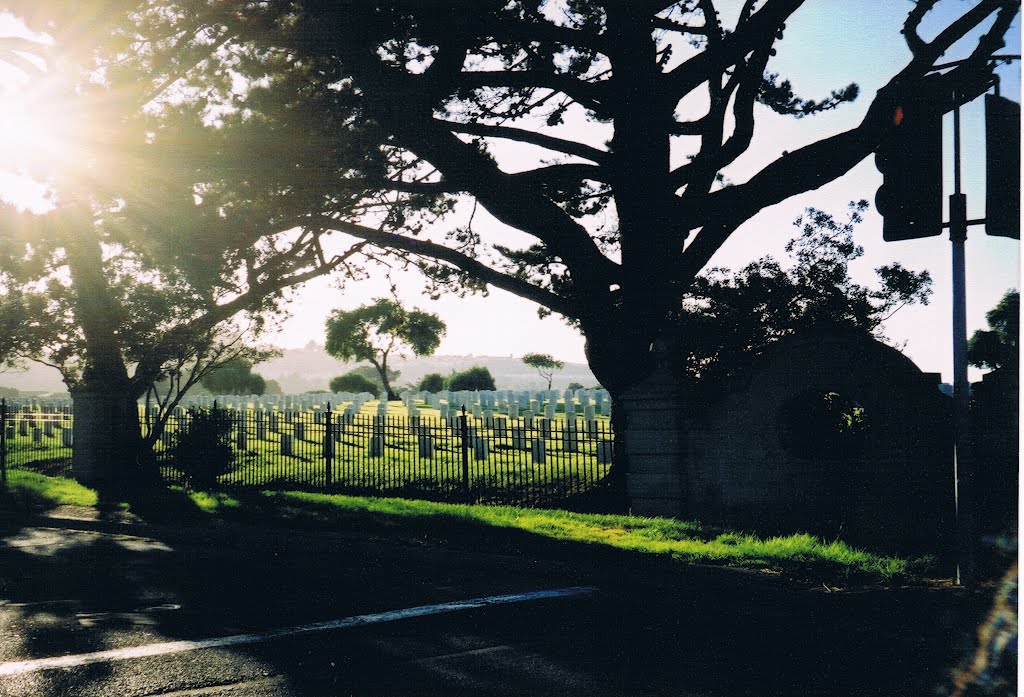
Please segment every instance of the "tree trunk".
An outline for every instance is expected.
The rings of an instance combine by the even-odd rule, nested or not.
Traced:
[[[152,473],[151,462],[142,443],[137,404],[133,395],[106,380],[98,380],[91,384],[78,387],[72,393],[74,408],[74,434],[72,454],[72,474],[77,481],[98,490],[102,501],[121,501],[131,490],[149,481]]]
[[[142,483],[148,458],[144,458],[136,399],[140,396],[130,379],[116,331],[119,323],[120,309],[112,295],[104,274],[101,244],[94,233],[93,220],[89,211],[83,208],[65,210],[65,223],[69,239],[65,246],[67,263],[74,290],[74,314],[84,340],[84,365],[80,379],[69,385],[74,404],[75,417],[72,456],[72,472],[77,481],[99,489],[101,500],[112,501],[122,498],[133,487]]]
[[[387,376],[387,365],[385,361],[379,370],[383,387],[385,391],[388,401],[393,401],[399,399],[399,397],[394,391],[391,386]]]

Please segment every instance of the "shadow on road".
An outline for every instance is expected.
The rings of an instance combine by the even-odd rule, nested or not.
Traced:
[[[142,677],[139,660],[44,672],[0,686],[0,695],[156,694],[174,689],[278,676],[267,694],[308,695],[440,694],[673,695],[924,695],[946,681],[949,668],[961,657],[986,606],[987,594],[938,587],[866,588],[841,592],[794,583],[777,575],[709,567],[670,565],[574,543],[531,540],[529,532],[501,533],[489,544],[467,539],[455,548],[391,539],[378,528],[372,536],[246,526],[152,527],[144,538],[6,522],[0,532],[0,662],[103,650],[120,646],[227,635],[499,593],[592,584],[603,590],[595,596],[468,611],[153,660],[157,676]]]

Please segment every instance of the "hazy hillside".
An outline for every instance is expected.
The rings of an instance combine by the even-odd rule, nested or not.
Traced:
[[[401,372],[395,386],[399,389],[418,382],[424,375],[434,372],[446,375],[478,365],[486,366],[495,378],[498,389],[544,389],[546,384],[533,369],[526,366],[516,357],[468,356],[432,356],[428,357],[413,357],[405,361],[397,361],[392,367]],[[254,371],[278,382],[285,393],[295,393],[317,389],[326,389],[331,378],[351,370],[357,364],[347,364],[327,355],[322,346],[311,342],[305,348],[284,350],[282,356],[257,366]],[[33,364],[23,371],[10,370],[0,373],[0,387],[14,388],[23,392],[65,392],[66,388],[56,370],[47,366]],[[596,386],[597,380],[585,364],[567,364],[563,370],[556,372],[552,387],[563,390],[570,382],[576,382],[588,387]]]
[[[516,357],[468,356],[436,356],[417,357],[396,361],[392,367],[400,371],[397,387],[415,384],[428,373],[438,373],[445,375],[479,365],[487,367],[494,376],[498,389],[541,389],[547,386],[535,370],[526,366]],[[346,364],[326,354],[322,345],[311,342],[305,348],[285,350],[282,356],[259,365],[254,370],[266,378],[276,380],[285,392],[300,392],[313,389],[326,389],[330,378],[346,373],[358,364]],[[587,387],[597,385],[596,379],[585,364],[567,364],[564,369],[556,373],[553,384],[555,389],[563,389],[571,382],[577,382]]]
[[[66,392],[67,388],[62,381],[60,373],[54,368],[35,363],[30,363],[25,370],[13,369],[0,370],[0,387],[14,388],[22,392]]]

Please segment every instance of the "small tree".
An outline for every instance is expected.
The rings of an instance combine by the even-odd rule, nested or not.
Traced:
[[[379,386],[373,381],[361,374],[354,371],[342,375],[331,379],[329,385],[330,392],[348,392],[359,393],[363,392],[376,393]]]
[[[564,363],[547,354],[535,353],[528,353],[522,357],[523,363],[536,369],[538,373],[542,378],[547,380],[547,389],[551,390],[553,376],[556,371],[564,368]]]
[[[185,474],[188,484],[195,489],[207,490],[216,486],[217,477],[229,471],[234,458],[234,454],[230,440],[232,425],[231,415],[223,409],[189,411],[189,421],[176,433],[171,455],[176,467]]]
[[[496,390],[494,378],[486,367],[480,366],[474,366],[464,371],[454,373],[447,379],[447,386],[449,390],[456,391],[489,390]]]
[[[327,336],[326,349],[330,355],[343,360],[367,360],[377,370],[389,401],[398,398],[391,387],[388,374],[388,360],[393,356],[400,356],[403,350],[410,350],[417,356],[430,355],[436,350],[446,330],[444,322],[435,314],[425,312],[415,309],[407,312],[397,301],[382,298],[351,311],[336,310],[326,323]]]
[[[209,372],[201,382],[202,386],[213,394],[250,395],[261,395],[265,393],[267,384],[263,377],[252,371],[253,364],[239,357],[228,361]]]
[[[1016,368],[1019,364],[1018,346],[1020,318],[1019,291],[1012,289],[1007,291],[997,305],[986,314],[989,330],[976,330],[968,343],[967,356],[970,364],[980,368],[998,369],[1003,368]]]
[[[352,369],[348,374],[360,376],[364,378],[371,383],[374,387],[368,391],[378,396],[384,387],[378,372],[372,365],[359,365]],[[388,367],[386,372],[389,385],[394,385],[400,376],[401,372]]]
[[[444,390],[444,377],[439,373],[431,373],[424,376],[418,384],[418,390],[422,391],[435,393]]]

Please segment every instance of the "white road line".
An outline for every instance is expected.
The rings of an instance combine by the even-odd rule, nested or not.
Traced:
[[[310,633],[329,631],[398,620],[460,611],[496,605],[514,604],[536,600],[587,594],[598,591],[596,587],[570,587],[566,588],[484,597],[408,608],[258,632],[195,640],[174,641],[82,654],[0,663],[0,676],[18,675],[52,669],[77,667],[97,663],[119,661],[206,649],[228,647],[263,642]]]

